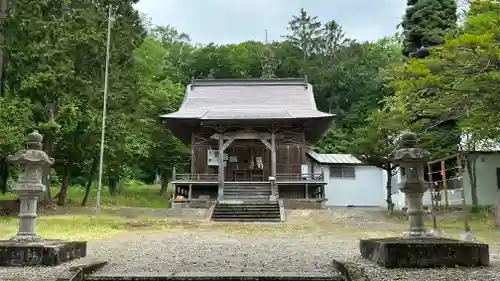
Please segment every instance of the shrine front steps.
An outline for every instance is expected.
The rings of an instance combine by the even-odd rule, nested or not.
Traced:
[[[224,187],[224,196],[223,194],[224,199],[233,200],[268,200],[271,195],[271,188],[269,184],[263,184],[254,183],[250,184],[226,184]]]
[[[211,218],[213,221],[242,222],[281,222],[281,215],[279,203],[278,201],[262,201],[242,200],[240,201],[221,201],[216,203]]]

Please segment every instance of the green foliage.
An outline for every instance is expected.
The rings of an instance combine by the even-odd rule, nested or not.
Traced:
[[[499,37],[500,31],[498,14],[500,10],[500,4],[495,1],[476,1],[471,4],[469,13],[464,24],[460,29],[458,33],[441,46],[433,48],[429,57],[422,59],[412,59],[407,64],[394,67],[390,74],[391,79],[389,85],[395,91],[395,95],[387,99],[394,115],[399,117],[403,122],[419,131],[427,131],[427,134],[433,134],[429,138],[433,140],[447,138],[427,129],[452,121],[458,125],[457,131],[473,133],[477,138],[498,138],[499,115],[496,101],[497,97],[496,89],[499,81],[500,69],[497,62],[499,58],[500,42]]]
[[[401,26],[404,28],[405,44],[403,54],[406,56],[416,52],[419,48],[433,46],[443,43],[445,34],[456,27],[457,17],[457,7],[456,0],[407,0],[408,7]]]
[[[459,129],[469,131],[481,137],[497,137],[500,118],[496,92],[499,78],[499,1],[474,1],[463,25],[456,29],[456,6],[453,0],[408,0],[409,7],[403,22],[403,34],[373,42],[359,42],[351,39],[334,19],[322,22],[302,9],[290,21],[283,41],[267,43],[249,41],[238,44],[192,44],[188,35],[171,26],[153,26],[133,8],[134,1],[107,1],[114,4],[104,163],[104,178],[113,199],[125,194],[134,200],[132,188],[120,191],[119,183],[132,178],[152,182],[158,174],[168,183],[174,167],[179,171],[188,171],[190,151],[164,127],[157,116],[178,110],[183,98],[184,88],[192,78],[282,78],[307,76],[314,89],[317,106],[320,110],[338,115],[335,123],[315,149],[325,153],[351,153],[369,164],[391,171],[387,156],[395,146],[395,138],[404,128],[419,131],[425,146],[435,155],[449,153]],[[85,189],[75,189],[72,185],[91,186],[96,177],[101,128],[104,67],[106,45],[107,7],[98,1],[64,1],[20,0],[12,3],[4,29],[8,56],[5,80],[6,90],[0,101],[0,160],[23,146],[24,136],[31,129],[39,129],[45,136],[45,149],[57,160],[52,178],[65,202],[65,193],[71,201],[81,198]],[[400,52],[410,53],[421,47],[444,43],[431,49],[428,58],[404,60]],[[0,161],[0,187],[4,190],[9,174],[9,166]]]

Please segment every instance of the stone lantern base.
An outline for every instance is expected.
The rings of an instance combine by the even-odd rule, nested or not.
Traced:
[[[80,258],[85,257],[87,252],[87,242],[79,242],[72,241],[70,242],[58,240],[48,240],[32,241],[0,240],[0,266],[8,266],[12,267],[21,266],[55,266],[65,262]]]
[[[487,244],[471,242],[467,242],[458,240],[434,237],[410,238],[412,237],[392,237],[388,238],[360,239],[360,249],[362,257],[372,261],[385,268],[420,268],[451,267],[460,266],[464,267],[489,266],[489,248]]]

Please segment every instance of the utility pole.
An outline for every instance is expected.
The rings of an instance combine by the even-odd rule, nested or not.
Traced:
[[[107,33],[106,56],[105,67],[104,88],[103,99],[102,118],[101,133],[100,154],[99,169],[98,184],[98,188],[96,202],[96,215],[100,215],[100,199],[102,190],[103,172],[103,162],[104,154],[105,134],[106,120],[107,106],[108,84],[109,73],[110,55],[111,38],[112,18],[112,7],[113,6],[109,5],[108,10],[108,22]]]
[[[0,52],[0,97],[2,97],[4,92],[4,68],[5,49],[1,47]],[[0,0],[0,25],[2,25],[3,26],[7,17],[8,1],[9,0]],[[5,41],[3,32],[0,32],[0,45],[4,45]]]

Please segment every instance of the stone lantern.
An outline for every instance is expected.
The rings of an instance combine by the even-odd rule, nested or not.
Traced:
[[[27,148],[19,151],[13,155],[8,156],[8,160],[12,163],[20,166],[21,172],[18,180],[13,186],[12,190],[20,199],[19,228],[17,234],[9,240],[0,240],[0,266],[55,266],[68,261],[86,256],[86,241],[65,241],[54,239],[42,239],[42,237],[36,235],[35,226],[35,222],[37,215],[37,202],[39,197],[45,192],[46,188],[42,183],[44,169],[48,169],[54,163],[54,159],[49,157],[42,149],[43,136],[36,131],[27,136]]]
[[[408,208],[407,212],[409,220],[409,231],[404,234],[404,236],[415,237],[420,237],[429,236],[426,232],[424,225],[423,197],[424,193],[429,187],[424,178],[424,169],[425,165],[430,159],[430,153],[426,150],[416,147],[419,138],[413,132],[406,132],[400,138],[400,148],[390,153],[389,158],[392,163],[401,167],[406,172],[405,176],[400,184],[399,189],[404,193],[408,200]]]
[[[13,164],[20,166],[21,172],[18,180],[13,186],[12,190],[18,197],[20,201],[19,224],[19,229],[16,235],[10,240],[23,241],[38,241],[42,238],[37,236],[35,229],[37,213],[37,199],[45,192],[46,188],[42,183],[42,179],[43,171],[54,163],[54,159],[49,157],[42,149],[43,136],[35,130],[27,136],[27,149],[21,150],[13,155],[8,156],[8,160]]]
[[[446,238],[436,237],[426,233],[424,225],[423,196],[428,187],[424,179],[424,166],[430,159],[430,152],[416,147],[418,139],[414,133],[406,132],[400,138],[400,145],[398,149],[389,154],[389,158],[392,163],[401,167],[406,172],[398,189],[404,192],[408,200],[409,230],[403,236],[378,238],[360,239],[360,250],[362,257],[375,262],[379,265],[388,268],[422,268],[451,267],[460,266],[464,267],[485,266],[489,265],[489,249],[488,244],[467,242]]]

